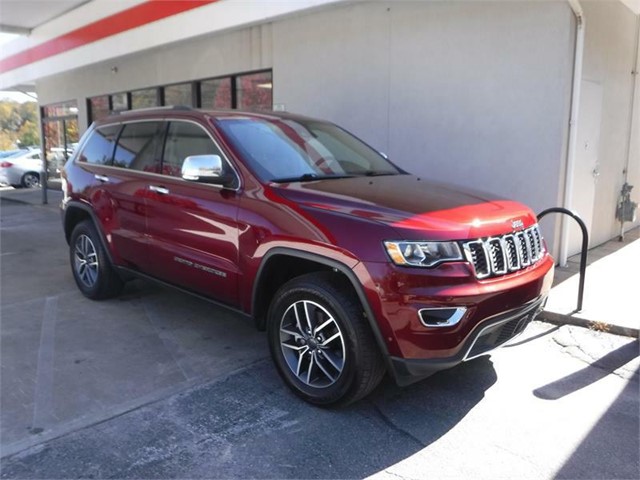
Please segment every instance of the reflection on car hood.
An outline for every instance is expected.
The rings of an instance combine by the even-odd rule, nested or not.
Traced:
[[[395,175],[389,176],[334,179],[271,185],[279,194],[308,210],[321,210],[357,217],[393,227],[403,239],[468,239],[503,234],[513,230],[519,219],[526,227],[536,222],[535,216],[529,208],[517,202],[503,199],[484,193],[424,180],[412,175]]]

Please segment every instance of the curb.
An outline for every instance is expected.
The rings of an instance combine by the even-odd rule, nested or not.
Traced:
[[[604,332],[617,335],[630,337],[639,338],[640,330],[637,328],[620,326],[600,321],[586,319],[573,316],[568,314],[564,314],[543,310],[537,317],[538,320],[543,320],[556,325],[572,325],[587,328],[592,330]]]

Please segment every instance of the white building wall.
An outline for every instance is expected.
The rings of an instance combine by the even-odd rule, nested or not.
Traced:
[[[598,157],[600,165],[596,185],[590,244],[594,246],[602,243],[618,235],[620,231],[620,224],[615,218],[616,206],[625,177],[629,136],[631,131],[632,95],[635,81],[632,71],[634,67],[637,40],[636,33],[638,17],[623,4],[617,1],[583,0],[582,3],[586,18],[585,52],[583,70],[583,79],[598,82],[603,88],[602,116]],[[635,187],[632,196],[639,200],[640,182],[640,156],[632,138],[632,152],[628,180]],[[633,134],[637,143],[638,132],[636,124]],[[626,224],[627,229],[634,225]]]
[[[390,2],[385,4],[345,6],[273,24],[275,103],[283,103],[287,109],[334,120],[360,135],[403,167],[422,176],[484,190],[526,203],[536,211],[561,204],[560,186],[563,181],[573,56],[573,16],[566,2],[530,2],[524,3],[486,2]],[[555,219],[545,220],[545,233],[552,240]]]
[[[340,5],[244,29],[199,38],[88,67],[37,81],[37,90],[42,104],[78,98],[81,128],[86,127],[85,97],[264,68],[273,68],[274,102],[294,111],[335,121],[386,153],[401,166],[424,177],[476,188],[525,202],[536,211],[560,204],[565,154],[573,54],[573,16],[566,2],[392,2],[341,4]],[[552,240],[554,221],[546,221],[545,234]]]
[[[635,77],[635,92],[634,99],[633,120],[631,126],[631,138],[628,165],[628,182],[635,187],[632,192],[632,199],[640,204],[640,73],[636,70]],[[638,43],[637,48],[636,69],[640,69],[640,35],[636,38]],[[640,224],[640,212],[637,212],[638,220],[633,224],[626,224],[624,229],[629,229]],[[638,17],[638,29],[640,34],[640,16]]]

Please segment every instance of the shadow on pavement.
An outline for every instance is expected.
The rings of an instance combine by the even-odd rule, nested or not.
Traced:
[[[343,409],[330,410],[313,407],[300,401],[285,388],[269,362],[265,361],[219,382],[199,387],[161,402],[131,412],[90,428],[73,433],[43,446],[3,459],[2,478],[161,478],[180,477],[253,478],[362,478],[385,469],[421,450],[449,431],[483,399],[485,392],[497,379],[491,360],[485,357],[436,375],[429,380],[400,390],[387,381],[368,399]]]
[[[536,397],[549,400],[556,400],[585,387],[605,377],[617,369],[625,365],[640,354],[638,342],[631,341],[588,365],[582,369],[567,376],[537,389],[533,392]]]
[[[560,329],[560,326],[555,326],[538,334],[526,338],[517,342],[510,343],[506,344],[503,348],[508,348],[517,346],[522,345],[550,334],[555,332]]]
[[[637,409],[638,381],[639,368],[635,372],[632,379],[628,381],[626,386],[556,475],[557,479],[572,479],[579,478],[602,479],[612,478],[611,464],[617,465],[616,478],[639,478],[640,470],[639,458],[640,454],[640,443],[638,433],[640,425]]]

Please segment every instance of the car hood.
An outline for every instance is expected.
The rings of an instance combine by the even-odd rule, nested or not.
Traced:
[[[504,234],[536,223],[536,217],[529,208],[517,202],[503,199],[496,196],[459,187],[425,180],[412,175],[392,175],[372,177],[354,177],[270,185],[279,194],[310,212],[317,211],[331,212],[337,215],[345,215],[383,224],[394,229],[401,239],[459,240]]]

